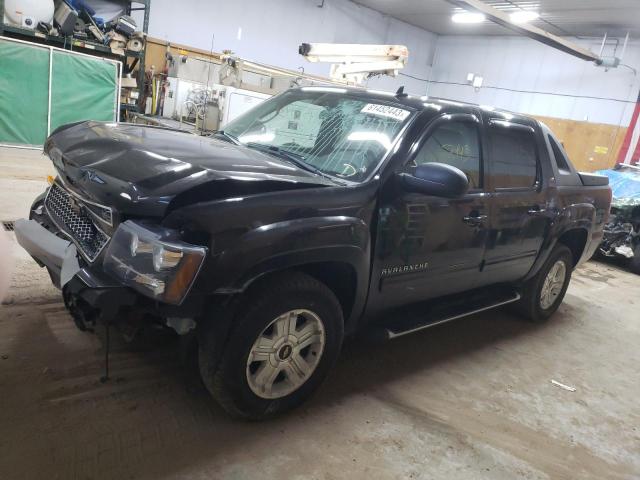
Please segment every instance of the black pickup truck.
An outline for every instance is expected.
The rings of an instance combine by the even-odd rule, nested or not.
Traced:
[[[256,107],[210,137],[139,125],[90,122],[62,126],[48,138],[45,148],[59,175],[33,205],[29,219],[15,223],[18,241],[49,272],[79,328],[88,329],[98,320],[115,325],[127,340],[148,323],[160,324],[196,338],[201,377],[216,400],[235,416],[258,419],[289,410],[307,398],[321,383],[338,357],[344,337],[368,325],[367,331],[393,338],[469,314],[511,303],[531,321],[544,321],[561,303],[574,268],[592,255],[600,243],[612,200],[606,177],[577,173],[549,128],[531,118],[491,108],[438,99],[347,88],[302,87],[285,92]]]

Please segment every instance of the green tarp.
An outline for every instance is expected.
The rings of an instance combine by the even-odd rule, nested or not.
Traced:
[[[54,50],[53,55],[51,113],[51,131],[64,124],[86,120],[111,121],[115,120],[116,100],[116,65],[105,61]]]
[[[42,145],[47,135],[48,93],[49,64],[50,50],[46,48],[38,47],[7,41],[0,40],[0,143],[35,145]]]
[[[0,39],[0,143],[28,145],[42,145],[50,132],[63,124],[85,120],[112,121],[117,120],[117,64],[105,60],[58,50],[46,47]],[[49,115],[49,65],[50,57],[52,61],[51,72],[51,111]]]

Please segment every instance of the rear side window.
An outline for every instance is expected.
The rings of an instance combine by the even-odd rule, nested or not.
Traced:
[[[476,124],[471,122],[454,121],[441,124],[435,128],[416,155],[414,162],[416,166],[431,162],[443,163],[456,167],[464,172],[468,177],[471,189],[481,188],[479,135]]]
[[[512,125],[493,125],[489,128],[491,172],[494,188],[532,188],[537,182],[537,151],[534,132],[527,127],[516,126]]]
[[[564,173],[570,173],[571,171],[569,166],[569,162],[564,150],[552,136],[548,134],[548,137],[558,169]]]

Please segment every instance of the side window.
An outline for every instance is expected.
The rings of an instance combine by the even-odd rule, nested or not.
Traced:
[[[569,162],[564,150],[552,136],[548,134],[548,138],[552,148],[554,157],[559,170],[563,173],[570,173],[571,171],[569,166]]]
[[[535,185],[537,178],[537,152],[534,132],[526,128],[513,127],[500,125],[492,125],[489,129],[491,171],[494,188],[530,188]]]
[[[471,189],[481,188],[480,145],[477,125],[471,122],[459,122],[444,123],[436,127],[431,133],[416,155],[414,162],[416,166],[430,162],[444,163],[458,168],[466,174],[469,179]]]

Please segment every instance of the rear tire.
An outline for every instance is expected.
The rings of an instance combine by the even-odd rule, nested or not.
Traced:
[[[273,277],[257,286],[243,300],[244,307],[236,317],[227,341],[222,346],[212,338],[199,343],[199,365],[202,379],[208,390],[220,405],[234,417],[257,420],[274,416],[295,408],[307,399],[321,384],[338,358],[343,339],[343,319],[341,306],[332,291],[325,285],[308,275],[295,272]],[[214,329],[204,335],[216,335]]]
[[[563,245],[557,245],[553,250],[545,263],[537,274],[522,287],[522,297],[516,306],[519,313],[528,320],[538,323],[546,321],[558,308],[564,297],[570,281],[573,268],[573,255],[569,248]]]

